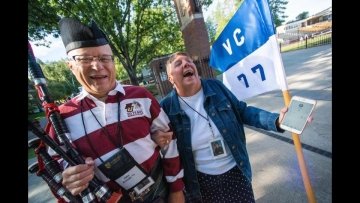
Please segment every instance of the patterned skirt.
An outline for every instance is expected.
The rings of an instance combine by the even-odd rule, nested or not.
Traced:
[[[200,184],[200,190],[202,197],[203,202],[208,203],[255,203],[252,185],[237,166],[223,174],[219,175],[210,175],[199,172],[197,172],[199,184]]]

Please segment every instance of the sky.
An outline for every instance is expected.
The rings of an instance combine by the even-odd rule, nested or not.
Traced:
[[[287,15],[286,21],[295,20],[296,16],[305,11],[309,11],[309,16],[313,15],[328,8],[332,6],[332,0],[288,0],[288,4],[286,6],[285,15]]]
[[[286,5],[285,14],[289,17],[286,18],[286,22],[291,20],[295,20],[296,16],[305,11],[309,11],[309,16],[313,15],[328,8],[332,5],[332,0],[288,0],[288,4]],[[62,42],[60,38],[55,39],[51,36],[46,39],[52,42],[49,48],[42,46],[35,46],[34,43],[30,42],[35,56],[44,62],[57,61],[66,58],[66,52]],[[215,6],[217,3],[217,1],[229,1],[227,0],[214,0],[212,4],[204,15],[205,17],[211,13],[212,6]]]

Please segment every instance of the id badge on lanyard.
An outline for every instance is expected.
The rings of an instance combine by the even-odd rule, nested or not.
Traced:
[[[152,178],[142,168],[134,159],[127,150],[123,147],[116,153],[100,165],[98,167],[104,175],[105,175],[110,179],[117,182],[120,186],[127,190],[134,188],[136,193],[141,193],[150,187],[154,182]]]
[[[211,153],[214,159],[215,159],[226,156],[227,154],[225,148],[224,141],[220,138],[216,138],[218,139],[211,139],[209,142],[210,147],[211,151]]]

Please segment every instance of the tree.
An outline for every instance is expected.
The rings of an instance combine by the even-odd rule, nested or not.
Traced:
[[[171,53],[175,51],[184,49],[184,44],[182,40],[181,34],[174,7],[172,1],[166,0],[76,0],[69,1],[62,0],[33,0],[28,2],[29,6],[29,15],[28,34],[31,41],[41,39],[50,34],[58,38],[58,20],[62,17],[75,17],[85,23],[89,23],[92,19],[96,21],[100,28],[106,33],[115,56],[126,71],[132,84],[139,85],[136,77],[137,69],[141,69],[152,59],[157,56]]]
[[[226,4],[221,1],[218,1],[212,16],[208,19],[207,20],[207,24],[210,25],[214,25],[214,27],[209,26],[208,29],[209,34],[213,33],[211,32],[213,31],[209,29],[215,29],[216,31],[215,38],[217,38],[237,10],[238,6],[244,1],[242,0],[235,0],[231,1],[226,3]]]
[[[296,17],[296,20],[301,20],[305,19],[309,17],[309,12],[307,11],[305,11],[301,13]]]
[[[209,39],[212,40],[212,33],[214,29],[216,30],[215,39],[220,35],[223,29],[227,24],[239,7],[242,2],[243,4],[243,0],[233,0],[226,3],[226,4],[221,1],[218,1],[212,16],[211,16],[207,19],[206,20],[207,29],[210,36]],[[285,20],[284,19],[288,16],[284,15],[285,5],[287,5],[288,1],[286,0],[269,0],[269,5],[273,20],[275,27],[277,27],[282,24]]]
[[[200,1],[201,6],[206,8],[207,7],[214,1],[212,0],[194,0],[196,1]]]
[[[210,40],[210,44],[211,44],[215,41],[216,37],[215,39],[216,35],[216,26],[212,20],[207,20],[205,23],[208,34],[209,40]]]
[[[54,7],[51,6],[51,1],[45,0],[36,0],[28,2],[28,32],[30,35],[30,41],[39,41],[34,45],[41,45],[48,46],[50,42],[46,41],[45,38],[48,35],[52,35],[56,38],[60,36],[56,29],[57,23],[60,19],[60,17],[57,13]]]
[[[269,5],[275,27],[282,25],[282,24],[288,16],[284,15],[284,10],[287,8],[285,7],[288,3],[288,1],[286,0],[269,0]]]
[[[60,100],[65,98],[74,93],[78,92],[78,88],[80,85],[77,81],[75,77],[71,72],[67,66],[64,60],[60,60],[62,61],[47,63],[49,64],[40,64],[47,82],[47,86],[51,95],[51,97],[55,100]]]
[[[28,79],[28,114],[34,113],[35,110],[39,112],[43,111],[42,108],[41,102],[38,96],[34,86],[34,82],[29,78]]]

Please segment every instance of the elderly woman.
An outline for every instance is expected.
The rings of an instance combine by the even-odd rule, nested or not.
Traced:
[[[185,192],[187,202],[255,202],[251,182],[251,169],[247,149],[243,124],[245,124],[267,130],[279,132],[285,132],[278,126],[288,108],[284,107],[279,114],[269,112],[255,107],[247,106],[246,102],[239,101],[219,80],[206,80],[200,79],[197,69],[190,56],[183,52],[177,52],[172,55],[167,62],[166,66],[168,77],[174,88],[161,102],[161,106],[169,117],[173,131],[177,137],[177,144],[184,170]],[[165,145],[165,137],[153,135],[153,139]]]

